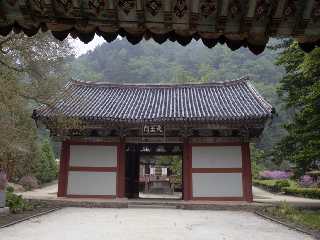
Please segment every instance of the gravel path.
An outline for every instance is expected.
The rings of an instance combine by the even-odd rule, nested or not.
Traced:
[[[191,239],[208,240],[263,240],[267,239],[278,240],[309,240],[314,238],[309,236],[264,219],[250,212],[230,211],[193,211],[173,209],[116,209],[88,208],[67,208],[6,228],[0,230],[0,239],[11,240],[104,240],[138,240],[142,239],[155,240],[187,240]]]

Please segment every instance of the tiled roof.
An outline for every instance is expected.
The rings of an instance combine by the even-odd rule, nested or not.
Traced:
[[[70,82],[64,91],[52,105],[48,106],[43,106],[35,111],[35,117],[42,119],[49,119],[61,114],[67,117],[76,117],[87,120],[119,121],[120,122],[142,122],[187,121],[216,122],[263,121],[270,117],[272,113],[272,106],[260,96],[247,79],[242,79],[221,83],[190,84],[176,85],[121,85],[102,83],[93,83],[74,81]]]

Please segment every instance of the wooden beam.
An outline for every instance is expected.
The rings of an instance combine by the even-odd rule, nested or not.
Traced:
[[[251,168],[250,151],[250,147],[249,143],[243,143],[241,147],[242,151],[242,162],[243,172],[242,176],[243,180],[243,194],[245,201],[250,202],[254,201],[253,200],[252,189],[252,179]]]
[[[192,168],[192,173],[242,173],[242,168]]]
[[[178,137],[127,137],[126,139],[126,143],[160,143],[158,144],[165,143],[183,143],[183,142],[182,138]]]
[[[113,195],[81,195],[67,194],[66,197],[71,198],[89,198],[104,199],[112,199],[116,197]]]
[[[183,149],[183,199],[186,200],[191,200],[192,198],[192,167],[191,150],[191,146],[189,143],[187,137],[184,142]]]
[[[67,180],[69,160],[69,144],[65,141],[63,141],[61,145],[60,162],[59,174],[58,181],[58,191],[57,195],[58,197],[62,197],[66,196],[67,190]]]
[[[117,147],[117,156],[118,154],[117,161],[117,197],[120,198],[124,198],[125,196],[125,143],[123,138],[121,138],[120,142]]]
[[[115,172],[117,171],[117,167],[92,167],[76,166],[71,166],[67,169],[70,171],[74,171],[89,172]]]

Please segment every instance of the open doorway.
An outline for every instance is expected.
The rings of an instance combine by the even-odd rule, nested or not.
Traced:
[[[126,196],[129,198],[156,199],[182,199],[183,186],[182,181],[183,178],[182,173],[182,146],[179,144],[128,144],[126,147]]]

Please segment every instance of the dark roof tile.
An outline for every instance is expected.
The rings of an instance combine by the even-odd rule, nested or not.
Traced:
[[[68,83],[64,91],[52,105],[48,106],[43,106],[36,110],[36,115],[41,119],[49,119],[61,114],[67,117],[79,117],[83,119],[93,119],[109,121],[139,122],[150,121],[156,122],[167,121],[203,121],[212,122],[235,121],[256,121],[265,120],[271,116],[272,112],[272,106],[262,98],[246,78],[227,82],[219,83],[186,84],[176,85],[161,85],[125,84],[121,85],[104,83],[94,83],[75,81]]]

